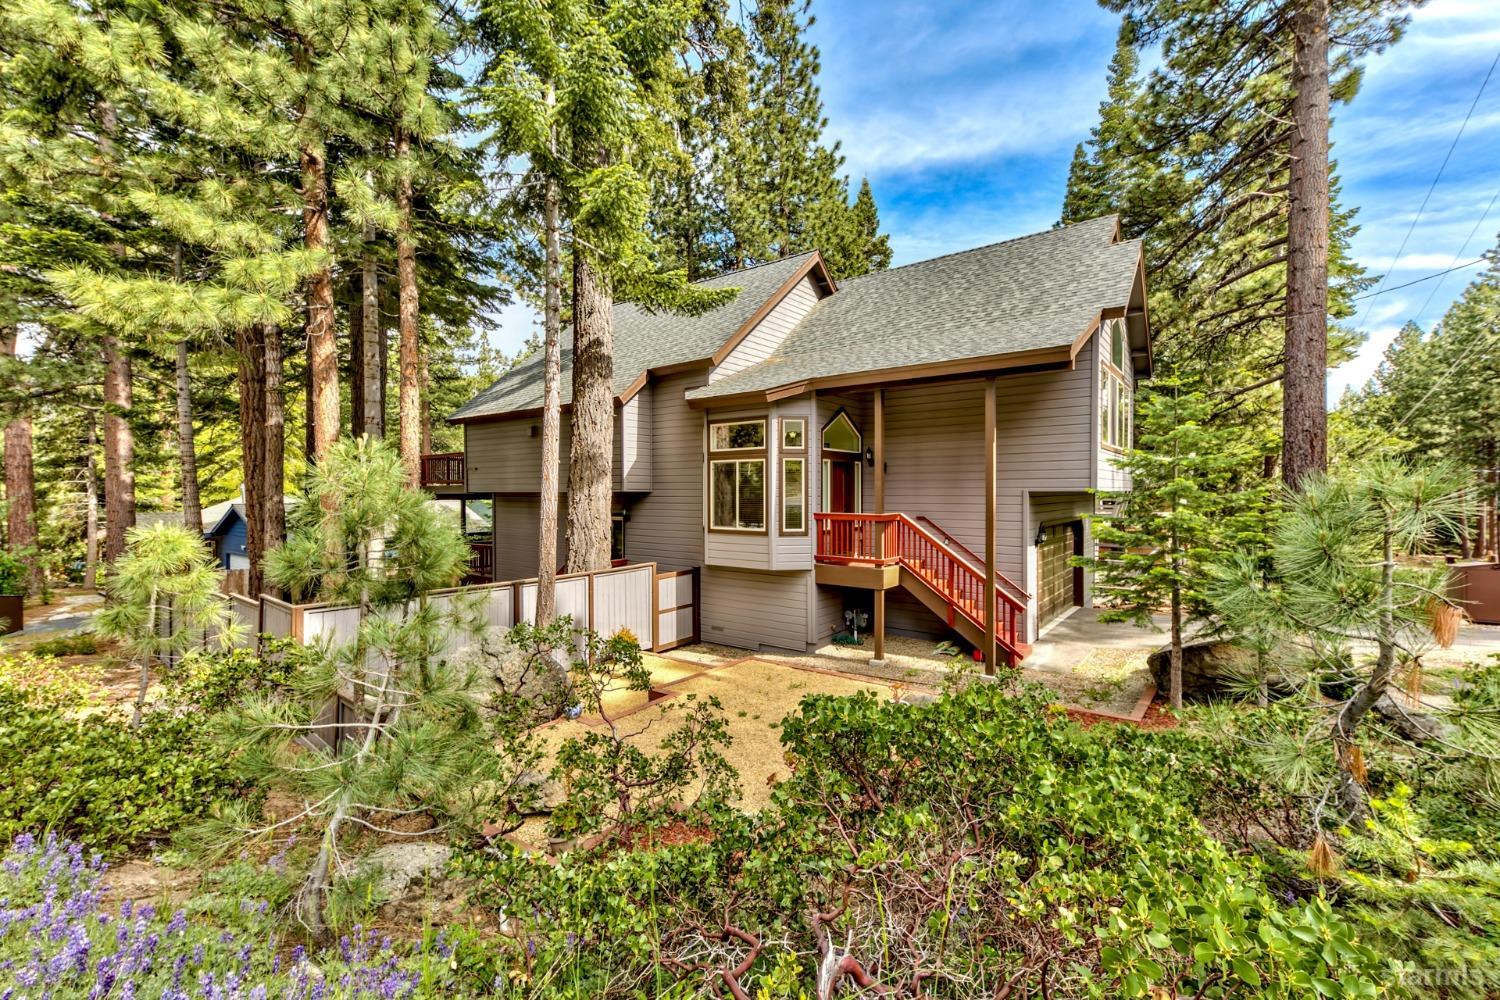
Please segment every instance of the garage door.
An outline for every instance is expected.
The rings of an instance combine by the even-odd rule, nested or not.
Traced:
[[[1075,553],[1075,525],[1071,523],[1044,528],[1045,535],[1038,547],[1038,614],[1039,628],[1051,622],[1075,605],[1074,569],[1069,562]]]

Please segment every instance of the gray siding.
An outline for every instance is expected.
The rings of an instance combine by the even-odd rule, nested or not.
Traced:
[[[702,412],[689,408],[684,398],[686,389],[704,384],[702,373],[669,376],[654,383],[650,388],[652,440],[652,491],[629,505],[626,532],[626,555],[633,561],[656,561],[662,570],[691,568],[703,564],[703,448],[704,422]]]
[[[536,497],[495,497],[494,505],[495,580],[500,581],[534,578],[537,574],[537,533],[539,518],[539,503]],[[566,535],[567,501],[566,494],[559,497],[557,554],[559,566],[565,565],[567,556]]]
[[[765,647],[802,651],[806,648],[809,610],[813,588],[811,571],[777,573],[710,566],[703,570],[701,584],[701,636],[706,641],[754,649]]]
[[[515,494],[538,492],[541,455],[541,416],[534,415],[466,425],[465,442],[467,483],[469,492]],[[611,477],[614,490],[645,491],[652,489],[653,458],[651,388],[647,388],[615,411]],[[568,490],[568,460],[571,442],[570,413],[563,411],[559,439],[559,489]]]
[[[775,306],[762,319],[710,374],[707,380],[711,383],[766,360],[785,339],[822,295],[811,277],[805,277]]]

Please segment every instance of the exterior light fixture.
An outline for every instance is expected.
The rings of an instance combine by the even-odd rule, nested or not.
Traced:
[[[873,467],[875,463],[874,453],[872,448],[868,447],[864,451],[864,458],[867,465]]]
[[[1045,526],[1039,525],[1035,539],[1034,544],[1040,546],[1046,541],[1047,533]]]

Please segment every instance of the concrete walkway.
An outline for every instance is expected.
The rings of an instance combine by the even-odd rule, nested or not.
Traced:
[[[1095,650],[1143,651],[1148,654],[1167,642],[1166,616],[1155,616],[1153,620],[1161,630],[1144,629],[1128,623],[1106,623],[1099,620],[1099,610],[1094,608],[1077,608],[1063,620],[1052,625],[1041,634],[1024,663],[1026,669],[1060,673],[1071,673]]]
[[[103,608],[104,600],[102,595],[91,593],[64,594],[59,603],[48,608],[45,613],[38,616],[35,608],[26,608],[23,628],[6,636],[0,637],[0,641],[22,641],[80,629],[87,625],[94,613]]]

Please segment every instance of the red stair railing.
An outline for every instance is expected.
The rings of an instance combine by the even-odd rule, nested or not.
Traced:
[[[955,615],[961,615],[979,628],[985,628],[985,585],[983,572],[906,514],[840,513],[819,512],[815,513],[816,539],[815,559],[822,563],[900,565],[918,576],[929,588],[942,595],[949,608],[949,625],[955,624]],[[996,633],[1012,653],[1019,648],[1018,627],[1026,602],[1006,590],[1007,581],[995,584],[997,614]]]

